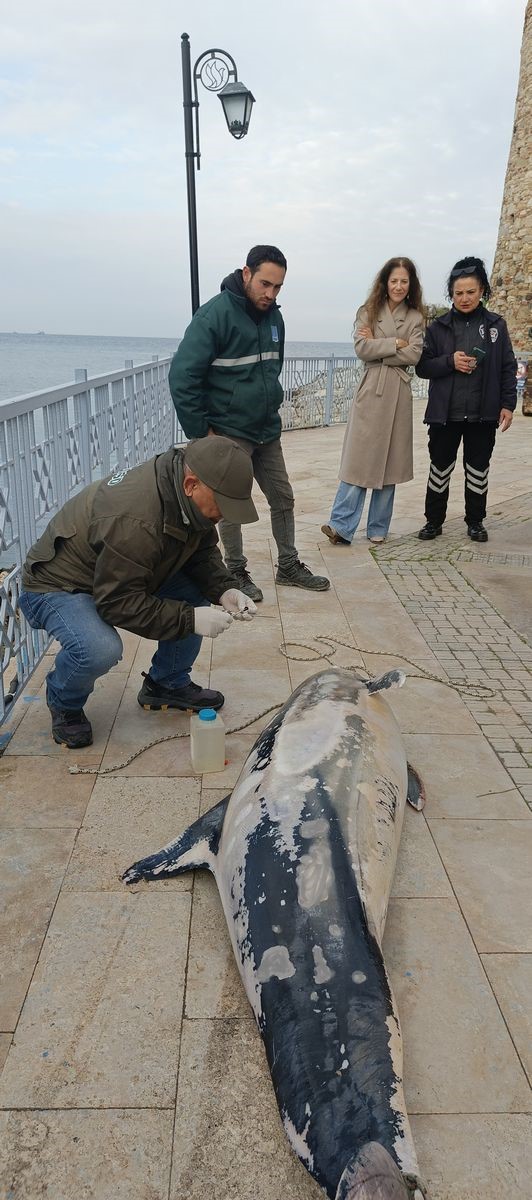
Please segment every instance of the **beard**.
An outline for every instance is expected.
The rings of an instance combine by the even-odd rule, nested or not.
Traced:
[[[273,305],[273,301],[264,297],[257,300],[253,294],[252,285],[252,279],[248,284],[243,283],[246,300],[253,305],[258,311],[264,311]]]

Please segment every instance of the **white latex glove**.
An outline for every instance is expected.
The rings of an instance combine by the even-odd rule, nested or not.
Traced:
[[[223,609],[215,606],[203,607],[194,608],[194,630],[198,635],[213,638],[215,638],[222,633],[232,624],[233,618],[231,614]]]
[[[255,603],[246,595],[242,591],[233,588],[228,590],[223,593],[220,599],[220,603],[225,611],[231,614],[235,620],[243,620],[248,621],[252,620],[257,611]]]

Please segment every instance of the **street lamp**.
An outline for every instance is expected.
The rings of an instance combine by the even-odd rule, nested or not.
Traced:
[[[244,137],[248,131],[254,97],[244,84],[238,81],[236,65],[231,55],[219,48],[202,52],[191,70],[189,34],[184,33],[181,38],[184,118],[190,269],[192,313],[199,307],[199,281],[195,176],[195,165],[200,168],[198,80],[209,91],[219,94],[229,132],[237,139]],[[195,132],[193,118],[193,109],[195,109]]]

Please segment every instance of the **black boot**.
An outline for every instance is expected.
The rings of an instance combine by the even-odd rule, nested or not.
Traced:
[[[64,745],[71,749],[78,749],[91,745],[93,740],[91,725],[83,710],[68,710],[60,709],[48,704],[52,719],[52,737],[57,744]]]
[[[423,528],[418,532],[418,538],[422,540],[431,540],[441,535],[442,533],[442,526],[433,525],[431,522],[427,522]]]
[[[330,587],[330,582],[328,578],[313,574],[309,568],[298,559],[292,567],[286,570],[278,566],[275,580],[278,585],[291,586],[316,591],[327,591]]]
[[[224,703],[224,695],[218,691],[202,688],[192,681],[180,688],[174,688],[166,687],[152,680],[149,674],[142,672],[144,681],[137,698],[140,706],[147,710],[165,710],[172,708],[184,711],[190,710],[196,712],[203,708],[220,709]]]
[[[242,592],[256,603],[263,601],[263,592],[255,583],[247,570],[244,568],[239,571],[230,571],[237,583],[239,588]]]
[[[475,522],[477,523],[469,524],[467,529],[468,535],[473,541],[482,542],[487,542],[488,538],[488,534],[482,522]]]

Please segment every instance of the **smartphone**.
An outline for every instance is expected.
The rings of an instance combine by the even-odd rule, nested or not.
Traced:
[[[470,353],[470,357],[474,357],[476,359],[477,363],[482,361],[485,356],[486,352],[484,349],[477,347],[473,347]]]

